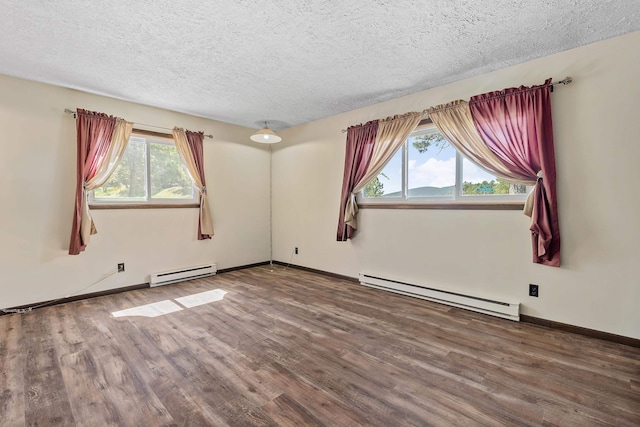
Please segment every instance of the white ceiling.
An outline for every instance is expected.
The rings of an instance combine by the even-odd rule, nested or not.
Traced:
[[[250,127],[259,127],[265,119],[277,130],[369,105],[640,29],[640,0],[369,0],[269,0],[100,0],[92,2],[68,0],[0,0],[0,73],[67,87]]]

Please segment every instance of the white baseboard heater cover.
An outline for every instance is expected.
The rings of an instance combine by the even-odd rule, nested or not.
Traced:
[[[217,271],[217,267],[216,264],[208,264],[204,265],[189,267],[168,271],[150,274],[150,287],[153,287],[170,284],[193,279],[215,275]]]
[[[359,279],[361,284],[366,286],[401,294],[419,298],[456,307],[474,311],[515,321],[519,321],[519,307],[520,303],[499,301],[473,296],[440,290],[434,288],[388,279],[366,274],[360,272]]]

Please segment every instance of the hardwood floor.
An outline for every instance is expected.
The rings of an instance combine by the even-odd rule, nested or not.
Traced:
[[[138,290],[0,317],[0,426],[40,425],[123,426],[397,426],[520,425],[543,426],[640,426],[640,349],[540,327],[508,321],[360,286],[355,283],[277,265],[271,273],[268,267],[257,267],[163,287]],[[137,316],[115,317],[110,313],[158,302],[216,289],[227,291],[222,300],[150,318]]]

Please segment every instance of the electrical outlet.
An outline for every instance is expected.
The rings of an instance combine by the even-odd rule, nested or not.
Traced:
[[[529,296],[536,297],[540,296],[539,295],[539,289],[538,285],[534,284],[529,284]]]
[[[125,271],[125,264],[123,263],[118,263],[117,268],[118,273],[120,273]]]
[[[294,252],[296,255],[299,254],[299,250],[298,247],[295,247]]]

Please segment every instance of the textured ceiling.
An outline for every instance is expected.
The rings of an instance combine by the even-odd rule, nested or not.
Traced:
[[[640,0],[421,0],[275,0],[265,1],[243,0],[103,0],[92,2],[68,0],[0,0],[0,73],[58,85],[246,126],[259,127],[265,119],[277,130],[354,109],[640,29]]]

